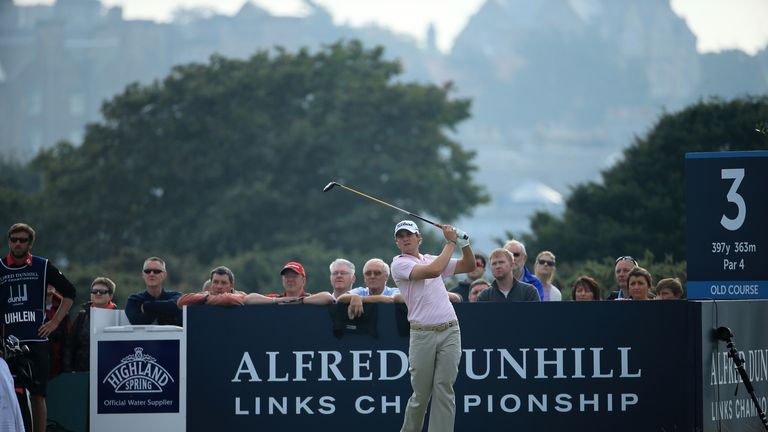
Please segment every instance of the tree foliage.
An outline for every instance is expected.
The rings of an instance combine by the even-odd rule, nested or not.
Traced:
[[[89,125],[81,147],[63,143],[40,153],[31,164],[42,177],[42,189],[36,197],[41,246],[54,256],[62,256],[77,264],[106,260],[124,248],[159,255],[190,257],[203,265],[210,263],[227,264],[225,258],[241,263],[243,271],[278,273],[274,266],[299,256],[287,256],[295,245],[312,245],[305,251],[323,260],[335,253],[362,257],[394,252],[391,227],[403,215],[342,190],[321,191],[333,179],[412,211],[434,215],[438,220],[451,221],[488,198],[472,179],[474,155],[449,138],[448,133],[469,116],[469,101],[450,98],[451,87],[397,82],[399,63],[384,59],[383,48],[367,49],[355,41],[337,43],[315,52],[262,51],[243,61],[214,55],[207,64],[178,65],[165,79],[146,86],[132,84],[102,107],[104,122]],[[278,278],[243,277],[260,286],[272,286]]]
[[[685,260],[685,225],[686,221],[684,171],[685,154],[689,152],[710,152],[732,150],[757,150],[766,148],[768,138],[755,130],[755,125],[763,123],[768,117],[768,97],[748,97],[731,101],[715,100],[695,104],[677,113],[663,115],[646,137],[638,139],[624,151],[623,159],[602,173],[602,183],[591,182],[577,185],[567,199],[564,213],[561,217],[542,212],[535,214],[531,221],[532,235],[525,237],[529,250],[554,250],[559,258],[568,261],[600,260],[607,256],[629,255],[642,256],[647,250],[656,256],[671,256],[674,261]]]
[[[30,215],[31,196],[39,187],[37,176],[30,170],[28,166],[16,160],[6,157],[0,157],[0,222],[0,226],[7,227],[14,223],[27,219]]]

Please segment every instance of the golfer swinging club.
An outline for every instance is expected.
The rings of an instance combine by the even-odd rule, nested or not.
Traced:
[[[401,292],[408,309],[408,319],[410,323],[409,368],[413,392],[408,401],[401,432],[418,432],[422,430],[427,404],[432,400],[429,428],[430,432],[454,431],[455,409],[455,398],[453,386],[457,376],[461,352],[461,339],[457,316],[451,304],[442,278],[459,273],[466,273],[476,269],[475,259],[466,234],[449,225],[441,225],[446,242],[440,255],[423,255],[418,251],[422,239],[418,227],[413,221],[403,220],[397,224],[394,231],[396,244],[402,253],[394,258],[391,266],[393,278]],[[462,252],[462,260],[450,259],[458,242]]]

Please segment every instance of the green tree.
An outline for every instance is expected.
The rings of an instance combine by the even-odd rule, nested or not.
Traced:
[[[33,193],[39,189],[39,185],[38,178],[35,173],[30,170],[28,165],[7,157],[0,157],[0,225],[5,229],[14,223],[29,220]]]
[[[566,201],[566,207],[562,217],[539,211],[531,220],[532,234],[524,237],[529,250],[553,249],[561,261],[600,260],[607,256],[625,255],[642,256],[647,250],[656,256],[670,256],[673,261],[685,260],[685,224],[686,218],[684,172],[685,154],[689,152],[709,152],[731,150],[752,150],[765,149],[768,142],[766,135],[757,132],[754,127],[768,119],[768,97],[748,97],[729,101],[716,99],[706,102],[700,102],[674,114],[664,114],[646,137],[638,139],[624,151],[623,159],[602,173],[602,183],[589,182],[576,186]]]
[[[43,177],[37,210],[41,213],[40,227],[48,252],[75,262],[102,261],[125,247],[155,255],[190,256],[203,264],[252,252],[258,256],[298,244],[312,244],[312,252],[326,257],[333,250],[360,257],[392,246],[391,226],[403,215],[338,189],[323,195],[322,189],[331,179],[345,183],[408,209],[450,222],[488,198],[472,179],[474,155],[447,137],[447,132],[469,116],[469,101],[450,98],[451,87],[398,82],[400,64],[384,59],[383,48],[367,49],[355,41],[330,45],[317,52],[262,51],[243,61],[214,55],[208,64],[177,65],[166,79],[146,86],[132,84],[102,107],[104,121],[89,125],[80,148],[64,142],[38,155],[32,165]]]

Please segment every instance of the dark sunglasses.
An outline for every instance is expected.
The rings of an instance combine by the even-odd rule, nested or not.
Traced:
[[[157,269],[145,269],[142,271],[146,274],[150,274],[150,273],[154,274],[158,274],[163,273],[163,270]]]
[[[515,258],[520,257],[521,255],[521,253],[519,252],[511,252]]]
[[[110,292],[109,290],[101,289],[92,289],[91,292],[93,294],[103,295],[110,294]]]
[[[379,276],[384,273],[383,272],[379,270],[367,270],[369,271],[365,271],[364,274],[366,276]]]
[[[633,264],[637,266],[638,264],[636,260],[631,256],[619,256],[615,261],[615,263],[626,260],[629,261],[633,262]]]
[[[556,263],[555,261],[540,259],[537,260],[537,261],[539,265],[547,265],[551,267],[555,267]]]
[[[12,236],[8,238],[11,243],[20,243],[25,244],[29,242],[31,238],[27,237],[14,237]]]

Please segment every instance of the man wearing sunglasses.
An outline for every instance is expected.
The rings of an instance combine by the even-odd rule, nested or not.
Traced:
[[[364,313],[363,303],[391,303],[395,301],[395,297],[400,295],[399,289],[386,286],[386,282],[389,280],[390,269],[388,264],[379,258],[372,258],[365,263],[363,270],[364,279],[366,286],[352,289],[348,292],[338,297],[337,301],[341,303],[349,303],[348,312],[349,319],[354,319],[360,316]]]
[[[51,262],[44,258],[32,255],[31,251],[35,238],[35,231],[28,224],[18,223],[11,226],[8,231],[9,253],[0,264],[0,314],[4,327],[0,333],[5,336],[13,335],[30,348],[33,375],[35,382],[27,387],[31,396],[33,432],[45,431],[46,427],[47,410],[45,398],[50,367],[49,347],[48,336],[57,328],[72,306],[76,292],[75,288]],[[61,304],[51,319],[47,321],[45,312],[47,291],[49,283],[62,295]]]
[[[538,292],[540,300],[544,298],[544,294],[543,285],[540,279],[527,269],[526,265],[527,259],[527,254],[525,246],[522,242],[515,240],[510,240],[505,243],[504,248],[505,249],[511,252],[514,258],[513,269],[513,275],[515,279],[534,286]]]
[[[144,261],[142,273],[146,288],[144,292],[132,294],[127,300],[125,312],[130,323],[134,325],[147,325],[151,324],[162,325],[182,325],[182,311],[177,306],[177,302],[182,293],[164,290],[163,285],[167,276],[166,265],[162,259],[157,257],[150,257]]]
[[[90,301],[82,304],[82,308],[79,312],[75,321],[68,339],[68,343],[64,346],[63,355],[63,370],[66,372],[78,372],[89,371],[90,367],[90,317],[91,309],[98,308],[114,310],[118,308],[112,300],[116,289],[116,283],[107,277],[97,277],[91,282],[90,297]]]

